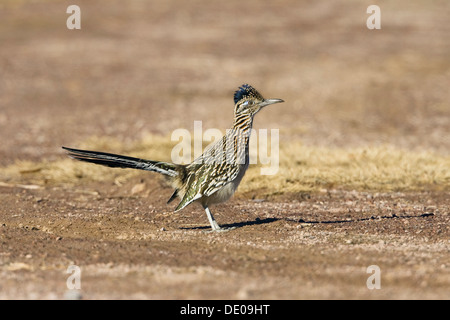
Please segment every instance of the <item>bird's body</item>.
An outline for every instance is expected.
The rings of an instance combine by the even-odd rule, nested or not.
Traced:
[[[168,178],[175,190],[168,203],[178,197],[182,199],[174,211],[180,210],[195,201],[200,202],[206,212],[213,230],[221,230],[209,210],[209,206],[226,201],[233,195],[241,181],[249,165],[249,140],[254,116],[263,106],[284,101],[280,99],[265,99],[252,87],[248,85],[242,85],[234,95],[235,105],[235,117],[233,127],[217,142],[205,150],[203,154],[188,165],[183,165],[142,159],[101,152],[74,149],[63,147],[75,159],[113,167],[131,168],[161,173]]]

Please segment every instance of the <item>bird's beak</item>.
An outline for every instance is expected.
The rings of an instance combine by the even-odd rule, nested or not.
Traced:
[[[261,108],[269,105],[277,103],[281,103],[285,101],[281,99],[266,99],[260,103],[259,104]]]

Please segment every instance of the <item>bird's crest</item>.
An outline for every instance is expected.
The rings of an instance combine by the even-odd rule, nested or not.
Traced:
[[[239,101],[240,101],[245,98],[255,98],[259,100],[263,100],[263,98],[261,94],[255,89],[251,86],[247,84],[244,84],[235,92],[234,97],[234,101],[236,105]]]

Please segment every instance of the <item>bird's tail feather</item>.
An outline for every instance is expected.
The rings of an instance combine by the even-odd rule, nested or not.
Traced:
[[[177,169],[177,165],[171,163],[148,160],[103,152],[82,150],[63,147],[62,148],[67,151],[69,156],[77,160],[98,164],[110,167],[131,168],[161,173],[161,174],[173,177],[178,175]]]

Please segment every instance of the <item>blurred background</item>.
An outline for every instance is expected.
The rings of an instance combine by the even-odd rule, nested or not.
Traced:
[[[411,150],[429,150],[448,155],[450,148],[450,23],[450,3],[446,1],[376,1],[381,9],[381,31],[366,28],[367,8],[374,1],[313,1],[286,0],[269,3],[257,1],[154,1],[134,0],[125,2],[115,0],[101,1],[1,0],[0,8],[0,166],[10,165],[17,160],[52,160],[62,156],[60,145],[75,145],[93,136],[108,136],[124,143],[137,140],[148,134],[168,135],[177,128],[192,130],[194,120],[203,120],[203,128],[225,129],[231,125],[233,116],[233,93],[243,82],[253,85],[267,98],[282,98],[287,102],[258,113],[255,128],[280,128],[280,142],[297,139],[306,145],[346,148],[387,144]],[[81,8],[81,30],[68,30],[66,9],[73,3]]]
[[[381,298],[448,298],[449,279],[448,248],[449,231],[450,95],[450,2],[417,0],[262,1],[98,0],[0,0],[0,299],[66,298],[67,267],[74,264],[83,268],[82,289],[84,298],[230,299]],[[233,123],[233,92],[244,83],[251,84],[267,98],[282,98],[286,102],[269,107],[255,117],[255,129],[280,129],[280,169],[275,177],[260,176],[258,167],[252,165],[234,199],[213,209],[216,219],[225,226],[238,226],[231,233],[208,233],[206,216],[197,205],[173,214],[174,205],[165,203],[172,193],[157,176],[78,163],[66,157],[60,146],[81,147],[170,161],[171,133],[180,127],[192,131],[195,121],[203,120],[202,129],[217,128],[223,131]],[[374,264],[382,268],[382,290],[367,290],[367,267]],[[66,28],[68,6],[76,4],[81,8],[81,31]],[[381,8],[381,30],[367,29],[368,6],[375,4]]]

